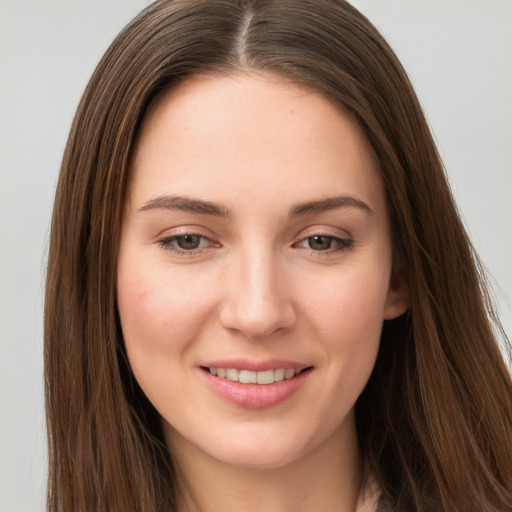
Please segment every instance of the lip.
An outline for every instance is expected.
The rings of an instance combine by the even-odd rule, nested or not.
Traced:
[[[200,365],[203,367],[210,368],[230,368],[243,369],[251,371],[263,371],[281,369],[289,369],[304,370],[312,365],[309,365],[294,361],[275,359],[263,361],[258,361],[242,359],[233,359],[229,360],[222,360],[210,361]]]
[[[263,409],[273,407],[285,401],[299,390],[308,378],[313,368],[307,365],[286,361],[270,361],[260,362],[232,361],[217,361],[203,365],[200,372],[211,390],[228,402],[239,407],[249,409]],[[295,368],[303,371],[291,379],[281,381],[270,384],[245,384],[214,376],[204,369],[207,367],[235,368],[253,371],[263,371],[282,368]]]

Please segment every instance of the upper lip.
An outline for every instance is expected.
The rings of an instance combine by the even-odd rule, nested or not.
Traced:
[[[201,366],[207,368],[233,368],[241,370],[246,370],[259,372],[260,371],[283,369],[289,369],[302,370],[311,366],[311,365],[306,364],[295,361],[273,359],[271,360],[259,361],[243,359],[232,359],[228,360],[220,360],[210,361],[200,365]]]

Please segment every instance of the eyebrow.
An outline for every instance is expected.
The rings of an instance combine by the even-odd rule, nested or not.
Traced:
[[[228,218],[232,216],[231,211],[225,207],[216,203],[178,195],[166,195],[153,198],[146,202],[139,210],[144,211],[155,209],[163,209],[184,211],[215,216],[224,218]],[[361,209],[369,214],[373,214],[373,210],[363,201],[355,196],[347,195],[329,197],[321,200],[311,201],[293,206],[289,211],[289,216],[292,217],[310,215],[340,208],[353,207]]]
[[[305,215],[310,215],[340,208],[353,207],[361,209],[370,214],[373,214],[373,210],[363,201],[355,196],[347,195],[343,195],[339,196],[329,197],[325,199],[298,204],[290,209],[289,216],[293,217]]]
[[[226,208],[212,202],[195,199],[186,196],[172,195],[165,195],[151,199],[140,208],[140,211],[144,211],[161,208],[165,209],[191,212],[222,217],[231,217],[231,212]]]

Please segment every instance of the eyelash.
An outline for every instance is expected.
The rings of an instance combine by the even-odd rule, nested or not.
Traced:
[[[178,255],[191,256],[196,255],[202,253],[204,249],[213,246],[214,244],[209,238],[203,235],[196,233],[183,233],[183,234],[166,237],[159,240],[157,242],[164,250],[168,250],[173,252]],[[173,244],[174,241],[175,243],[178,239],[182,239],[186,237],[190,237],[192,236],[199,237],[203,241],[208,241],[210,242],[208,246],[189,250],[181,248]]]
[[[163,238],[156,242],[165,250],[171,251],[178,255],[191,256],[200,254],[207,248],[214,246],[214,242],[206,236],[196,233],[186,233]],[[318,232],[303,238],[293,245],[295,247],[316,237],[325,237],[335,244],[335,247],[330,247],[325,250],[316,250],[310,247],[305,247],[313,256],[321,256],[348,250],[353,247],[353,239],[337,237],[326,233]],[[188,250],[179,247],[174,244],[177,240],[193,236],[198,237],[203,241],[208,241],[209,245],[205,247],[200,247]]]
[[[315,250],[310,247],[306,247],[312,255],[317,256],[327,255],[351,249],[353,246],[353,241],[349,238],[344,238],[333,236],[333,235],[321,232],[316,232],[302,239],[293,246],[306,242],[317,237],[323,237],[328,239],[336,246],[327,248],[326,250]]]

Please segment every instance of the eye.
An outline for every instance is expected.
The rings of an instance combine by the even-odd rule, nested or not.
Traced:
[[[193,250],[199,248],[204,237],[196,234],[189,234],[173,238],[176,244],[176,245],[182,249],[187,250]]]
[[[321,235],[316,235],[306,239],[309,247],[314,250],[320,251],[324,251],[332,248],[332,247],[336,242],[334,238],[329,236]]]
[[[335,252],[349,248],[352,244],[352,240],[346,239],[324,234],[317,234],[308,237],[300,241],[297,246],[310,249],[315,252]]]
[[[158,244],[165,249],[173,251],[180,254],[185,254],[187,253],[192,254],[201,250],[201,249],[213,246],[214,244],[209,238],[203,235],[191,233],[168,237],[158,240]]]

